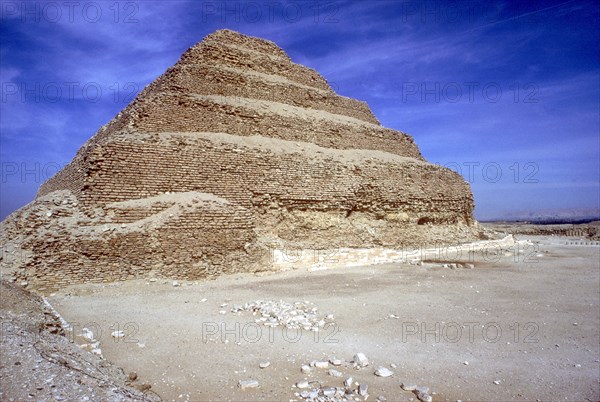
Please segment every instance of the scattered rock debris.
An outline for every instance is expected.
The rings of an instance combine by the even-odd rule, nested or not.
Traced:
[[[295,383],[294,387],[299,390],[294,395],[307,402],[336,402],[367,401],[369,397],[369,384],[363,381],[357,381],[351,376],[347,376],[347,370],[361,370],[370,364],[367,357],[364,353],[360,352],[355,354],[352,361],[335,358],[331,358],[327,361],[312,360],[310,366],[304,363],[301,367],[302,373],[310,375],[309,379],[305,378]],[[432,398],[428,387],[401,383],[401,390],[414,393],[410,400],[417,399],[422,402],[431,402]],[[386,378],[396,374],[384,366],[378,366],[374,373],[377,377]],[[382,402],[387,400],[386,395],[380,395],[375,399]],[[392,400],[397,400],[401,395],[387,396]],[[397,364],[391,363],[390,367],[397,368]],[[328,368],[330,363],[337,368]],[[338,377],[341,384],[335,383]]]
[[[0,400],[13,401],[75,401],[159,401],[160,397],[152,392],[149,385],[144,388],[135,383],[137,375],[126,375],[122,369],[101,358],[98,345],[97,335],[87,328],[73,334],[73,327],[56,314],[51,305],[38,296],[27,291],[15,284],[2,280],[0,284],[0,319],[3,331],[0,341]],[[78,341],[87,342],[84,346],[73,342],[73,338]]]
[[[282,301],[262,300],[259,300],[241,305],[235,305],[229,310],[233,313],[250,312],[255,316],[260,316],[255,321],[260,324],[271,327],[280,326],[291,329],[302,329],[316,332],[334,323],[333,319],[333,315],[329,314],[322,316],[318,314],[318,309],[311,302],[306,301],[290,303]]]

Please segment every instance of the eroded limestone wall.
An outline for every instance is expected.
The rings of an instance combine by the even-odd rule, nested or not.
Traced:
[[[47,293],[72,284],[90,282],[106,282],[153,277],[179,279],[211,278],[224,273],[251,272],[270,268],[267,253],[257,245],[254,214],[242,207],[233,205],[211,195],[215,200],[206,200],[207,196],[200,193],[172,194],[141,200],[135,205],[128,202],[111,204],[101,208],[83,211],[78,200],[69,191],[58,191],[37,199],[31,204],[8,217],[1,225],[0,240],[2,247],[2,272],[28,284],[31,288]]]
[[[428,218],[431,223],[467,223],[473,207],[473,201],[467,184],[454,172],[437,166],[410,159],[382,161],[362,154],[358,160],[352,160],[343,153],[317,154],[308,159],[301,148],[294,152],[296,145],[282,142],[283,146],[291,148],[286,152],[272,152],[267,145],[258,145],[254,148],[212,140],[209,133],[204,136],[185,135],[151,136],[145,141],[117,141],[100,146],[89,159],[88,175],[85,186],[79,197],[82,202],[92,205],[154,196],[166,191],[175,192],[198,191],[217,195],[246,208],[263,208],[338,211],[404,212],[409,213],[415,222],[422,218]]]

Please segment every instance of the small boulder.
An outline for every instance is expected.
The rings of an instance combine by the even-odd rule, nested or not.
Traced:
[[[357,365],[359,367],[365,367],[369,365],[369,362],[365,354],[360,352],[355,354],[353,360],[356,366]]]

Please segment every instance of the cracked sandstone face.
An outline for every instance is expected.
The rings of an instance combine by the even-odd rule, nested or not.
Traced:
[[[46,292],[75,282],[120,280],[151,275],[192,279],[234,272],[270,269],[269,249],[273,244],[298,249],[366,248],[373,247],[394,248],[466,242],[481,236],[472,215],[474,204],[469,185],[455,172],[426,162],[410,135],[382,127],[366,103],[337,95],[321,75],[309,68],[293,63],[284,51],[271,42],[226,30],[213,33],[184,53],[178,62],[142,91],[135,100],[98,132],[79,151],[71,163],[42,186],[35,201],[4,220],[0,236],[26,257],[3,260],[4,270]]]

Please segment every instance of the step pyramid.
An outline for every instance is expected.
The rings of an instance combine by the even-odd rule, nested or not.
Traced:
[[[366,103],[336,94],[324,78],[314,70],[295,63],[273,42],[220,29],[186,51],[177,63],[144,89],[137,98],[82,146],[70,164],[41,186],[35,201],[8,217],[1,225],[0,240],[20,255],[4,270],[44,292],[78,282],[120,280],[152,276],[187,279],[212,277],[224,273],[258,271],[273,268],[271,249],[313,250],[343,248],[396,248],[465,242],[481,236],[473,215],[474,201],[469,185],[454,171],[426,162],[411,136],[382,126]]]

